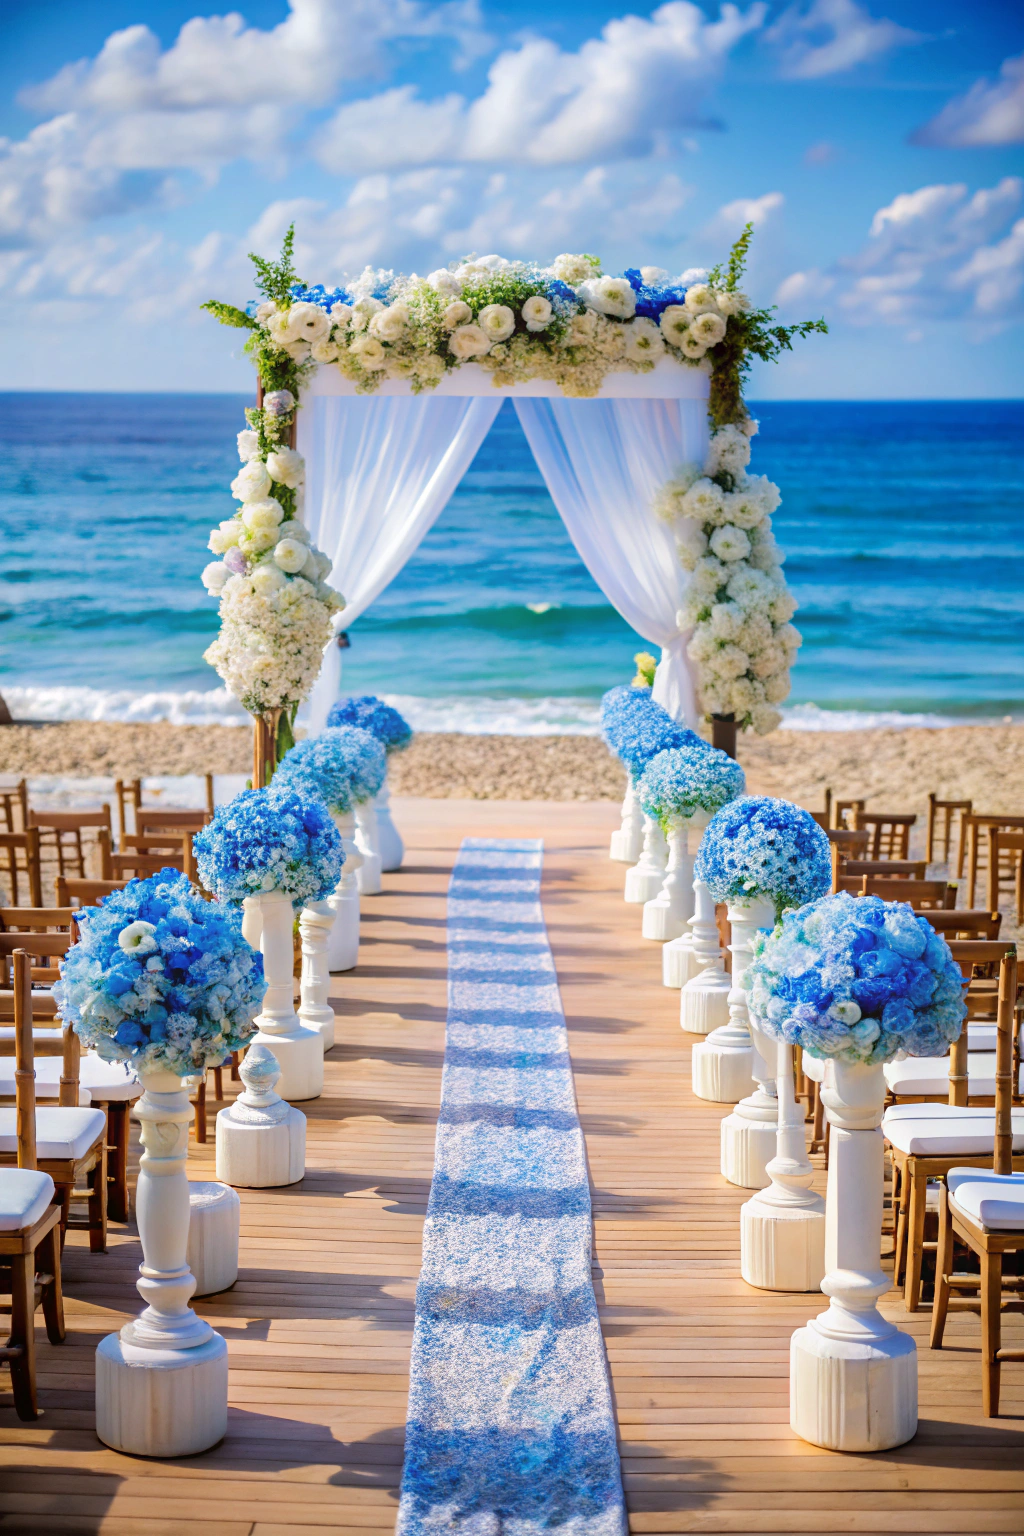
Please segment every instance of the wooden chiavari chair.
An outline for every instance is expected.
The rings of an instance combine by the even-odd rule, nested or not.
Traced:
[[[927,913],[931,908],[942,908],[952,910],[955,906],[958,888],[954,883],[943,880],[929,880],[905,878],[890,879],[879,876],[863,875],[860,879],[860,890],[854,894],[876,896],[883,900],[907,902],[917,910]]]
[[[958,831],[962,832],[962,817],[972,812],[972,800],[941,800],[933,793],[929,793],[926,833],[926,862],[949,862],[953,841],[954,822],[961,818]],[[958,869],[958,878],[962,873],[962,869]],[[936,854],[937,846],[942,849]]]
[[[21,890],[19,882],[23,877],[26,883],[29,903],[34,906],[42,906],[42,891],[39,830],[31,826],[20,832],[0,832],[0,855],[5,858],[7,879],[9,883],[10,905],[19,905]]]
[[[868,859],[906,860],[909,855],[910,830],[917,820],[915,813],[886,813],[858,810],[855,814],[855,826],[857,830],[869,831]]]
[[[962,839],[964,844],[958,859],[957,877],[962,878],[966,871],[967,885],[967,906],[974,906],[978,875],[981,869],[987,866],[986,856],[988,849],[987,840],[989,828],[1013,833],[1024,831],[1024,816],[973,813],[963,815],[961,822]]]
[[[957,910],[929,909],[925,914],[932,927],[950,942],[954,940],[983,940],[990,941],[999,939],[1002,917],[1000,912],[989,912],[982,909],[972,910],[961,909]]]
[[[70,873],[80,878],[86,878],[85,853],[81,832],[106,830],[108,841],[112,833],[110,806],[105,803],[101,810],[81,812],[29,810],[29,824],[39,829],[41,857],[53,850],[60,875]],[[103,855],[101,850],[97,858],[101,864]]]
[[[213,817],[215,809],[214,774],[206,773],[204,777],[206,807],[204,820],[191,829],[191,820],[197,816],[203,816],[202,812],[156,807],[144,807],[142,779],[137,778],[127,782],[120,780],[115,781],[115,795],[118,817],[119,847],[128,832],[140,834],[148,830],[163,830],[175,826],[185,829],[197,830]],[[175,821],[179,817],[187,819]]]
[[[834,797],[831,803],[833,818],[832,826],[834,830],[855,830],[855,816],[865,809],[866,801],[862,799],[845,799]]]
[[[115,879],[80,879],[58,876],[55,881],[55,899],[58,907],[75,909],[100,904],[105,897],[115,891],[123,889],[128,882],[127,878]]]
[[[991,826],[988,830],[988,861],[986,902],[993,911],[998,907],[1000,888],[1003,883],[1011,883],[1014,893],[1017,926],[1024,925],[1024,832],[1012,832]]]
[[[117,879],[144,878],[158,873],[165,868],[172,868],[187,874],[192,866],[191,840],[187,837],[183,839],[177,839],[174,845],[163,846],[160,839],[146,840],[139,849],[130,848],[108,855],[103,872],[104,878],[108,880]],[[133,834],[127,834],[126,839],[134,841]]]
[[[812,817],[824,830],[828,830],[832,824],[832,806],[833,796],[831,788],[826,788],[824,792],[824,809],[819,812],[811,812]]]

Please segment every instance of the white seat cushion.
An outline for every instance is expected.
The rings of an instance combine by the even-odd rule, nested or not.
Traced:
[[[56,1100],[59,1095],[61,1073],[63,1064],[60,1058],[36,1058],[34,1065],[35,1075],[35,1091],[37,1100]],[[14,1063],[11,1058],[0,1058],[0,1098],[14,1098],[16,1089]],[[85,1107],[93,1102],[87,1089],[82,1086],[80,1080],[79,1105]]]
[[[54,1198],[54,1184],[49,1174],[36,1170],[12,1168],[0,1168],[0,1231],[11,1232],[31,1228],[46,1211]]]
[[[1024,1230],[1024,1173],[1012,1173],[1003,1177],[986,1170],[964,1168],[951,1169],[946,1180],[952,1205],[986,1229]]]
[[[884,1070],[886,1084],[894,1095],[949,1094],[949,1056],[945,1055],[936,1057],[915,1057],[885,1063]],[[970,1051],[968,1055],[968,1095],[994,1097],[996,1057],[995,1051]],[[1021,1067],[1021,1079],[1024,1084],[1024,1066]]]
[[[44,1107],[36,1109],[36,1129],[37,1155],[38,1159],[77,1159],[82,1157],[105,1132],[106,1118],[103,1111],[95,1108]],[[17,1152],[16,1111],[15,1106],[0,1106],[0,1153],[12,1154]]]
[[[997,1043],[997,1027],[995,1023],[981,1022],[969,1022],[967,1027],[968,1033],[968,1052],[983,1051],[995,1052]]]
[[[995,1126],[995,1109],[980,1107],[958,1107],[937,1103],[931,1104],[897,1105],[886,1110],[882,1120],[883,1133],[895,1149],[907,1155],[920,1156],[969,1156],[991,1154],[994,1146]],[[1024,1151],[1024,1110],[1013,1110],[1012,1115],[1013,1145],[1014,1151]]]

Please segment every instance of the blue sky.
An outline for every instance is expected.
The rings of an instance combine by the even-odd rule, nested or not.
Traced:
[[[614,3],[492,4],[479,0],[255,0],[229,16],[176,0],[5,0],[0,62],[0,288],[4,333],[0,389],[246,389],[252,377],[231,336],[196,310],[206,296],[241,301],[251,294],[245,252],[271,252],[294,217],[303,277],[332,282],[368,263],[423,271],[471,251],[547,259],[564,250],[598,251],[607,270],[652,263],[676,271],[718,260],[747,217],[758,225],[750,289],[789,320],[824,313],[833,330],[751,383],[754,398],[1024,395],[1024,9],[1005,0],[819,0],[715,6],[679,0],[651,9]]]

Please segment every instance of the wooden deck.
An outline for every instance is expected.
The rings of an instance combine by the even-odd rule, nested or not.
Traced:
[[[624,1476],[634,1532],[1019,1532],[1024,1530],[1024,1365],[1004,1366],[1004,1418],[982,1419],[977,1319],[952,1317],[943,1353],[928,1351],[926,1309],[909,1319],[895,1300],[889,1314],[915,1334],[920,1347],[921,1429],[912,1445],[873,1458],[822,1453],[795,1438],[788,1428],[788,1339],[819,1306],[813,1297],[774,1296],[749,1289],[738,1277],[738,1209],[745,1197],[718,1174],[718,1108],[695,1099],[689,1088],[688,1040],[678,1028],[678,995],[659,985],[659,947],[638,940],[639,913],[620,901],[622,870],[606,858],[613,806],[398,800],[396,814],[410,845],[404,870],[387,878],[388,894],[364,903],[362,965],[334,983],[339,1045],[328,1056],[326,1093],[309,1107],[308,1176],[290,1190],[243,1192],[241,1276],[233,1290],[198,1307],[229,1341],[232,1371],[230,1433],[204,1456],[167,1463],[119,1456],[100,1445],[92,1430],[93,1350],[97,1339],[139,1307],[132,1281],[140,1253],[133,1228],[114,1228],[107,1256],[90,1256],[75,1233],[64,1258],[70,1336],[63,1347],[40,1344],[41,1419],[23,1426],[0,1392],[0,1531],[133,1536],[285,1536],[285,1532],[390,1530],[395,1521],[414,1289],[432,1156],[445,1020],[445,889],[462,835],[543,835],[546,842],[544,906],[563,994],[594,1191],[597,1286],[621,1427]],[[213,1143],[193,1151],[192,1176],[212,1177]],[[1005,1341],[1024,1345],[1020,1319],[1010,1318]]]

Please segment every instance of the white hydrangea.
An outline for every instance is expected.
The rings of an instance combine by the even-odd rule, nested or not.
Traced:
[[[728,601],[723,603],[716,603],[712,608],[709,623],[710,632],[716,640],[725,641],[739,640],[743,632],[744,612],[735,602]],[[743,649],[750,649],[749,645],[744,645]]]
[[[722,519],[724,503],[724,494],[720,486],[706,477],[701,477],[694,482],[682,498],[683,514],[702,523],[718,524]]]
[[[561,254],[552,263],[549,269],[554,277],[571,287],[576,288],[595,276],[595,266],[589,258],[583,255]]]
[[[768,704],[758,704],[752,709],[750,717],[752,727],[757,734],[766,735],[777,729],[782,722],[782,714]]]

